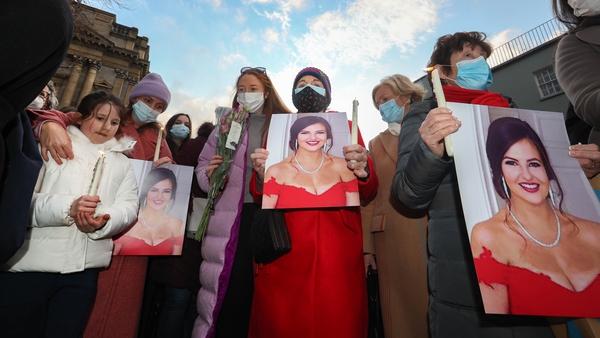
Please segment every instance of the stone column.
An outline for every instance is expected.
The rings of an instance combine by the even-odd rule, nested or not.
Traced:
[[[92,59],[88,59],[89,69],[80,94],[78,102],[84,97],[91,92],[98,70],[102,67],[101,61]]]
[[[125,78],[127,78],[128,74],[128,70],[119,69],[115,68],[116,77],[114,82],[113,84],[112,93],[118,97],[120,98]]]
[[[127,106],[129,103],[129,96],[131,92],[133,87],[138,83],[139,79],[134,77],[129,76],[127,77],[128,85],[127,90],[125,96],[123,100],[125,105]]]
[[[59,104],[59,108],[70,106],[72,101],[74,92],[85,60],[83,57],[78,56],[74,56],[74,61],[72,65],[72,69],[70,74]]]

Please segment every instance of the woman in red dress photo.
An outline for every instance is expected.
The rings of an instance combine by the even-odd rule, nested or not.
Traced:
[[[263,189],[263,208],[295,208],[318,207],[359,206],[360,202],[356,177],[347,167],[346,159],[329,154],[333,142],[331,125],[324,118],[317,116],[305,116],[297,119],[290,128],[289,146],[293,153],[282,161],[268,168],[265,175],[265,181]]]
[[[486,313],[581,317],[596,317],[600,316],[600,241],[600,223],[570,215],[562,209],[563,191],[554,170],[551,166],[547,152],[539,136],[528,123],[517,118],[504,117],[493,121],[489,126],[486,150],[492,173],[492,179],[496,193],[505,200],[506,206],[490,219],[475,225],[471,237],[471,247]]]
[[[182,220],[169,214],[168,211],[172,208],[177,188],[177,181],[174,173],[166,168],[157,168],[150,171],[144,180],[141,188],[140,207],[137,222],[126,232],[114,241],[115,245],[113,255],[181,255],[185,228]]]

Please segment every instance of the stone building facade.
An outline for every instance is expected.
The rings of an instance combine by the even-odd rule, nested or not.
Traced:
[[[103,90],[111,92],[122,99],[125,104],[133,86],[138,83],[140,79],[148,73],[150,68],[148,37],[138,36],[138,29],[134,27],[128,27],[117,23],[116,15],[79,3],[73,3],[72,8],[74,14],[75,26],[74,33],[67,57],[53,78],[59,103],[59,108],[70,107],[76,107],[83,97],[93,91]]]

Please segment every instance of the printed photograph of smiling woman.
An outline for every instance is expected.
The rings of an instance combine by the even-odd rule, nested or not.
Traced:
[[[268,158],[266,162],[262,205],[263,209],[284,208],[311,208],[349,206],[358,206],[360,202],[356,177],[347,167],[343,152],[343,146],[351,142],[345,113],[303,113],[305,114],[274,115],[272,119],[267,142]]]
[[[186,166],[167,164],[157,168],[152,168],[153,163],[149,161],[131,160],[138,182],[140,207],[137,220],[129,229],[113,239],[115,244],[113,255],[181,255],[191,187],[193,170],[192,166]]]
[[[451,108],[463,124],[460,132],[453,137],[456,165],[465,217],[471,241],[471,248],[486,313],[599,318],[600,311],[600,206],[577,160],[568,156],[569,145],[562,114],[558,113],[496,108],[455,104]],[[479,168],[479,174],[473,168]]]

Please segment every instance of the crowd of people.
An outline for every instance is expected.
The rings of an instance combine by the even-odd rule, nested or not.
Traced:
[[[343,144],[343,157],[331,155],[332,127],[324,115],[333,112],[331,79],[318,67],[301,68],[290,87],[295,112],[285,105],[264,67],[243,67],[234,83],[235,93],[229,109],[218,109],[219,114],[244,106],[250,111],[228,173],[227,182],[216,201],[202,244],[186,234],[185,220],[168,213],[181,186],[168,164],[187,165],[195,167],[189,199],[191,213],[197,198],[206,198],[214,172],[226,161],[217,151],[219,130],[210,122],[203,123],[194,135],[190,114],[173,114],[164,127],[156,120],[171,105],[171,92],[159,74],[148,73],[122,98],[100,90],[84,96],[77,107],[59,107],[52,76],[66,55],[72,32],[70,9],[64,0],[43,1],[45,21],[54,21],[56,29],[39,53],[22,48],[28,59],[2,54],[0,68],[0,106],[3,110],[0,166],[3,182],[0,192],[0,214],[4,223],[0,235],[0,330],[5,337],[256,337],[366,337],[369,331],[366,277],[367,268],[378,272],[384,337],[558,337],[558,332],[545,317],[530,315],[540,308],[561,315],[552,299],[582,299],[582,314],[594,313],[598,299],[600,224],[570,214],[562,208],[563,190],[540,137],[528,123],[512,117],[497,118],[490,123],[486,148],[494,191],[505,206],[491,218],[476,225],[469,236],[461,202],[454,158],[448,154],[443,138],[462,129],[461,121],[434,95],[426,99],[424,89],[399,73],[383,78],[372,90],[373,104],[389,127],[365,145],[359,130],[356,144]],[[556,48],[556,73],[576,115],[591,128],[577,138],[589,141],[573,145],[563,151],[576,160],[594,188],[600,189],[600,73],[589,65],[600,58],[600,1],[552,0],[555,15],[571,29]],[[440,36],[426,65],[439,72],[445,101],[504,108],[517,107],[510,97],[488,91],[493,75],[486,61],[493,51],[483,32],[473,31]],[[251,227],[260,207],[281,209],[291,239],[292,250],[269,264],[253,262]],[[297,114],[285,144],[290,152],[284,160],[266,170],[268,133],[273,114]],[[152,169],[139,186],[130,159],[152,161]],[[539,297],[521,289],[520,279],[535,280]],[[15,40],[0,29],[2,40],[20,47],[25,37]],[[34,28],[23,31],[36,39]],[[27,3],[10,5],[26,10]],[[543,294],[552,287],[554,298]],[[581,250],[592,258],[581,260]]]

